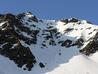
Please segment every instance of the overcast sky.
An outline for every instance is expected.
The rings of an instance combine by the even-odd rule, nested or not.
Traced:
[[[34,13],[32,14],[34,14],[40,18],[45,19],[57,19],[66,18],[75,17],[81,19],[85,19],[90,21],[96,24],[98,24],[98,0],[1,0],[0,3],[0,13],[5,13],[9,12],[13,13],[17,13],[30,11]]]

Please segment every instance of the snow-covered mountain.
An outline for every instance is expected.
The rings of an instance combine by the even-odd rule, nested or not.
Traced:
[[[30,12],[25,12],[27,13],[23,13],[16,15],[10,14],[0,14],[0,74],[98,74],[98,51],[97,53],[98,47],[98,26],[91,23],[85,20],[79,20],[75,18],[66,19],[56,20],[46,20],[40,19],[34,15]]]

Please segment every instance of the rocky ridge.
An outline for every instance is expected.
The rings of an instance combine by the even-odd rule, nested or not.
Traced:
[[[58,46],[62,48],[69,48],[76,47],[78,50],[78,52],[84,54],[88,56],[94,53],[98,50],[98,28],[97,26],[90,23],[84,20],[79,20],[75,18],[67,19],[57,20],[42,20],[31,14],[33,13],[29,12],[26,12],[28,13],[22,13],[17,15],[9,14],[11,13],[5,14],[0,14],[0,55],[4,56],[5,57],[10,59],[8,60],[12,60],[18,67],[22,67],[25,70],[31,71],[32,67],[34,67],[35,64],[39,62],[39,66],[43,68],[45,67],[45,62],[44,65],[41,61],[37,61],[37,57],[33,51],[35,47],[39,47],[39,51],[43,49],[47,49],[51,46],[54,47]],[[61,55],[61,53],[58,54]]]

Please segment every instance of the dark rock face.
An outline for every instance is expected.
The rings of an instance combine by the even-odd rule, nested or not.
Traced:
[[[68,39],[64,41],[59,42],[63,44],[60,45],[67,48],[73,46],[77,46],[79,48],[83,45],[84,41],[82,38],[77,39],[74,43],[73,41]]]
[[[98,32],[97,32],[93,39],[91,39],[93,40],[89,42],[84,48],[80,50],[80,52],[86,55],[89,55],[96,52],[97,50],[98,52]]]
[[[54,28],[54,29],[51,29],[48,27],[48,29],[47,30],[43,30],[42,36],[43,36],[44,39],[42,44],[42,47],[46,47],[47,49],[48,45],[51,45],[51,46],[56,46],[56,43],[54,37],[56,37],[57,29]],[[47,44],[49,44],[47,45]]]
[[[67,23],[69,22],[68,19],[64,19],[60,21]]]
[[[37,16],[33,16],[29,18],[28,21],[31,22],[33,21],[38,23],[39,20],[35,17]],[[23,19],[25,17],[26,13],[22,13],[22,14],[17,15],[18,20],[19,19]],[[30,12],[27,13],[32,15],[32,13]]]
[[[71,18],[70,20],[68,19],[64,19],[60,21],[67,23],[65,24],[72,22],[76,23],[76,22],[80,21],[79,20],[75,18]]]
[[[16,18],[17,17],[11,14],[7,14],[5,15],[1,15],[0,18],[0,22],[8,21],[1,26],[0,27],[0,53],[1,55],[6,57],[8,58],[17,64],[18,67],[23,67],[25,64],[26,69],[30,71],[36,62],[35,56],[34,56],[30,50],[30,48],[25,46],[21,44],[21,40],[22,41],[27,44],[36,43],[37,39],[36,40],[36,36],[38,32],[39,31],[33,31],[33,32],[28,29],[28,28],[23,26],[23,24]],[[32,39],[26,37],[20,33],[20,31],[26,32],[27,33],[31,33],[29,34],[33,33]],[[15,28],[16,26],[17,30]]]
[[[72,41],[67,39],[67,40],[64,41],[61,46],[70,47],[72,42]]]
[[[78,22],[79,20],[75,18],[71,18],[73,19],[69,20],[69,22]]]
[[[77,40],[74,44],[73,42],[73,46],[76,45],[77,45],[78,48],[82,46],[83,46],[84,42],[85,41],[81,38],[77,39]]]
[[[46,66],[44,64],[40,62],[39,65],[42,69],[43,68]]]

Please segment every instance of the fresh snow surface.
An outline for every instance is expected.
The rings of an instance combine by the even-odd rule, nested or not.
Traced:
[[[22,41],[21,42],[23,45],[28,46],[29,46],[32,52],[36,58],[37,62],[34,66],[31,71],[27,71],[17,67],[14,63],[14,62],[9,60],[8,58],[4,58],[4,57],[0,55],[0,74],[98,74],[98,52],[97,52],[94,54],[89,56],[85,56],[85,55],[79,53],[80,48],[78,48],[75,46],[69,48],[61,47],[60,45],[52,46],[47,44],[47,48],[41,47],[41,43],[42,43],[44,39],[43,38],[41,35],[43,30],[47,29],[46,27],[51,25],[53,28],[57,28],[58,32],[60,32],[60,38],[56,39],[55,37],[55,41],[57,41],[57,42],[61,40],[69,39],[74,41],[81,37],[83,37],[85,41],[85,42],[82,48],[84,48],[88,42],[89,39],[94,37],[93,36],[96,34],[96,31],[92,31],[95,29],[98,29],[98,26],[87,23],[85,20],[81,21],[81,24],[76,23],[72,22],[73,23],[67,23],[67,24],[63,22],[59,21],[49,20],[43,20],[43,22],[35,23],[37,22],[29,22],[27,21],[28,17],[32,17],[31,16],[29,13],[22,21],[23,21],[23,23],[27,22],[30,24],[25,26],[30,28],[32,30],[41,30],[38,37],[37,36],[38,42],[36,45],[30,45],[30,46],[26,44]],[[44,68],[40,68],[38,64],[40,62],[44,62],[42,63],[46,66]],[[74,28],[74,30],[67,33],[65,33],[67,28]],[[23,35],[30,38],[30,36],[23,32],[22,33]],[[0,27],[5,23],[5,22],[1,23],[0,22]],[[32,24],[36,24],[36,27],[33,27]],[[90,29],[86,29],[90,27],[92,28]],[[92,34],[89,34],[90,33]],[[59,55],[60,54],[62,55]]]
[[[6,28],[1,27],[8,21],[0,23],[0,29],[4,30]]]

